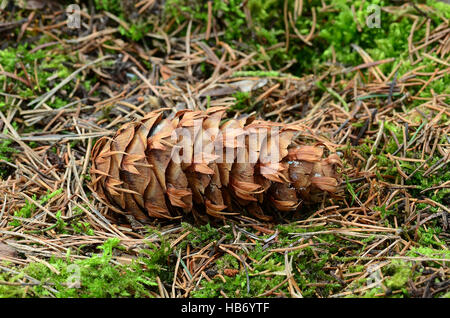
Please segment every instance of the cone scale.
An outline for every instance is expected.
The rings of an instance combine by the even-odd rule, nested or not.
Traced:
[[[300,126],[253,120],[249,117],[224,120],[226,107],[214,107],[204,111],[182,110],[164,119],[162,110],[151,112],[138,121],[128,123],[119,128],[113,138],[105,137],[98,140],[93,148],[91,172],[92,187],[99,197],[114,210],[133,217],[142,222],[150,222],[153,218],[172,219],[191,212],[197,217],[208,215],[218,218],[239,214],[245,210],[251,215],[263,220],[270,220],[270,210],[296,211],[303,202],[321,201],[325,193],[335,193],[340,180],[337,168],[342,164],[338,155],[332,154],[325,158],[323,145],[297,145],[293,143],[294,136],[302,132]]]

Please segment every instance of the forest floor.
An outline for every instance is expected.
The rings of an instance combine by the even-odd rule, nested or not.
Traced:
[[[441,2],[290,0],[230,0],[56,1],[32,0],[24,1],[0,1],[0,223],[0,297],[450,297],[450,168],[450,105],[450,5]],[[136,229],[118,219],[91,191],[89,171],[92,146],[99,137],[112,135],[120,125],[159,107],[205,109],[211,106],[228,106],[228,117],[251,113],[262,119],[286,123],[295,121],[308,127],[312,133],[333,143],[341,154],[343,179],[337,195],[314,205],[303,205],[294,213],[275,213],[272,222],[257,220],[243,214],[214,224],[197,224],[188,218],[170,222],[155,222]],[[80,25],[70,12],[65,12],[72,2],[81,6]]]

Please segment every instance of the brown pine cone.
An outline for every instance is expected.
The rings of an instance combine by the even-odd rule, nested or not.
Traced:
[[[334,153],[323,159],[324,145],[296,145],[292,143],[295,135],[304,132],[299,125],[280,124],[266,121],[253,120],[249,117],[228,120],[221,124],[226,108],[214,107],[203,111],[182,110],[164,119],[162,110],[148,113],[142,120],[128,123],[120,127],[113,138],[105,137],[98,140],[92,151],[92,187],[99,197],[115,211],[130,215],[145,223],[153,218],[174,218],[191,211],[198,217],[207,214],[218,218],[239,214],[244,210],[257,217],[267,220],[271,216],[265,214],[273,208],[282,211],[295,211],[303,201],[313,202],[322,200],[324,193],[335,193],[340,178],[336,170],[341,164],[340,158]]]

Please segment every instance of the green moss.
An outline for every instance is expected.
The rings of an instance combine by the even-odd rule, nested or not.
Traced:
[[[216,262],[217,269],[221,270],[228,269],[239,269],[239,264],[236,258],[229,254],[225,254],[224,256],[217,260],[217,264]]]
[[[50,91],[57,82],[68,77],[73,71],[66,65],[74,63],[74,57],[62,52],[53,51],[51,48],[38,50],[35,53],[30,51],[40,43],[30,45],[26,43],[20,44],[16,47],[11,46],[3,50],[0,50],[0,63],[4,68],[6,72],[14,73],[20,78],[25,80],[29,79],[29,85],[11,78],[5,75],[0,75],[0,81],[5,81],[13,87],[15,94],[20,96],[25,99],[32,99],[44,92]],[[53,108],[60,108],[68,103],[59,96],[55,95],[46,103]],[[61,91],[69,91],[73,89],[73,83],[68,83],[61,88]],[[6,103],[0,99],[0,103],[5,107],[9,107]],[[82,78],[79,73],[76,78]]]
[[[118,265],[111,262],[114,250],[121,249],[119,238],[111,238],[98,248],[102,250],[102,254],[94,254],[90,258],[72,261],[69,252],[66,258],[51,258],[47,261],[57,272],[52,271],[49,267],[41,263],[32,263],[21,269],[21,275],[0,274],[0,279],[15,283],[27,275],[42,283],[26,290],[22,287],[5,288],[0,284],[0,297],[22,297],[26,296],[39,297],[49,296],[51,292],[54,296],[63,298],[70,297],[150,297],[149,291],[157,287],[156,276],[158,276],[164,281],[172,280],[173,268],[168,267],[168,256],[171,252],[170,244],[163,240],[160,247],[150,243],[147,249],[142,250],[137,262],[127,265]],[[79,285],[70,285],[78,281]],[[45,287],[52,287],[51,291]]]
[[[445,249],[436,249],[429,247],[424,246],[420,246],[418,247],[412,247],[407,253],[408,256],[419,257],[428,256],[426,257],[445,259],[449,259],[450,261],[450,251]],[[435,266],[437,266],[436,263]]]
[[[232,106],[230,110],[238,110],[242,111],[247,112],[250,107],[251,109],[252,104],[251,93],[249,92],[237,92],[232,95],[236,98],[236,103]]]
[[[81,221],[76,221],[71,223],[71,229],[72,227],[74,233],[90,235],[94,235],[94,231],[89,222],[82,221],[80,220]],[[79,216],[80,217],[84,214],[83,210],[79,207],[77,206],[73,208],[73,216],[75,217]]]
[[[118,13],[119,15],[122,11],[121,0],[95,0],[94,2],[97,10],[103,10],[108,11],[117,15]]]
[[[386,268],[386,272],[385,274],[390,276],[385,281],[385,285],[393,290],[401,289],[406,291],[406,285],[408,281],[412,276],[411,268],[411,264],[400,260],[393,260]]]
[[[9,139],[2,139],[0,143],[0,160],[4,160],[9,162],[13,161],[11,159],[11,155],[18,152],[17,149],[10,147],[10,146],[13,142],[13,140]],[[5,130],[4,133],[6,132]]]
[[[182,223],[182,225],[185,229],[190,231],[191,233],[187,236],[187,240],[185,242],[182,246],[189,243],[194,247],[201,246],[206,242],[216,241],[220,239],[223,234],[219,230],[219,229],[212,226],[209,223],[205,225],[199,226],[193,226],[187,223]]]
[[[26,291],[24,287],[20,285],[20,281],[23,277],[23,273],[16,275],[11,275],[4,273],[0,273],[0,281],[5,282],[5,284],[0,284],[0,298],[20,298],[26,296]],[[0,265],[4,266],[8,266],[10,264],[4,262]]]
[[[237,71],[232,74],[232,76],[237,77],[278,77],[282,75],[279,72],[275,71]]]
[[[386,210],[386,205],[383,205],[379,207],[373,207],[374,211],[380,211],[380,214],[383,219],[384,219],[390,216],[397,216],[398,214],[398,212],[394,210]]]
[[[428,6],[429,6],[435,9],[434,13],[439,16],[444,16],[447,20],[450,19],[450,6],[446,3],[441,1],[431,0],[427,0],[426,2]]]
[[[247,282],[245,273],[240,273],[233,277],[225,276],[225,284],[219,277],[215,278],[210,282],[204,282],[201,287],[191,293],[191,296],[195,298],[209,298],[224,297],[220,292],[222,291],[229,297],[254,297],[265,292],[283,281],[285,277],[279,276],[270,277],[264,276],[250,277],[250,293],[247,295]]]
[[[363,265],[358,265],[354,266],[350,266],[349,269],[348,269],[350,273],[354,273],[361,272],[365,270],[365,266]]]
[[[319,34],[312,39],[312,46],[307,45],[295,36],[289,38],[289,47],[282,46],[275,48],[270,47],[286,41],[286,26],[283,18],[284,14],[284,1],[249,0],[246,4],[251,15],[251,23],[246,17],[240,1],[231,0],[227,2],[214,0],[212,5],[214,21],[225,30],[224,38],[230,45],[246,52],[257,52],[257,60],[269,62],[274,70],[284,67],[288,61],[297,60],[290,68],[290,73],[299,76],[305,73],[313,73],[332,59],[332,47],[336,55],[337,62],[346,65],[357,65],[364,62],[352,45],[355,44],[365,50],[375,61],[392,57],[404,63],[399,70],[399,77],[413,68],[409,64],[408,38],[413,21],[407,14],[415,9],[408,7],[405,11],[397,10],[392,13],[380,10],[380,28],[371,28],[366,25],[366,19],[372,11],[368,10],[371,4],[382,6],[397,4],[389,1],[356,1],[338,0],[330,3],[330,10],[324,11],[317,9],[322,6],[320,0],[304,2],[302,17],[293,21],[296,29],[305,38],[313,26],[311,10],[315,10],[316,18],[315,30]],[[200,27],[201,32],[205,32],[208,18],[206,2],[198,0],[167,0],[165,8],[165,20],[175,19],[174,29],[191,19]],[[426,4],[439,10],[427,11],[432,18],[448,14],[448,5],[429,0]],[[441,79],[430,85],[437,93],[449,87],[448,81]],[[385,73],[390,73],[395,65],[394,63],[386,63],[378,66]],[[425,28],[419,28],[414,34],[414,41],[420,40],[425,34]],[[243,71],[261,71],[254,66],[247,66]],[[294,2],[288,2],[288,12],[294,12]],[[436,27],[439,21],[433,18],[432,27]],[[356,14],[354,18],[351,8],[354,4]],[[426,96],[431,91],[427,88],[422,94]],[[289,24],[290,35],[296,34]],[[260,47],[264,48],[265,54],[261,52]],[[421,63],[431,63],[423,60]]]
[[[445,246],[445,243],[436,241],[437,240],[433,237],[436,236],[442,232],[442,228],[437,226],[428,226],[426,230],[424,228],[420,227],[418,230],[419,242],[421,245],[428,246],[442,247]]]
[[[168,241],[160,235],[160,242],[161,242],[159,246],[153,243],[147,243],[148,248],[142,250],[139,260],[145,265],[143,266],[135,264],[134,268],[136,272],[141,274],[147,281],[154,281],[155,277],[158,276],[164,281],[173,281],[173,267],[176,265],[169,262],[168,263],[169,257],[173,252]]]
[[[24,206],[19,210],[15,212],[14,211],[14,216],[22,218],[30,218],[33,214],[37,207],[33,204],[35,203],[30,202],[27,200]],[[40,199],[39,204],[44,205],[55,196],[61,194],[63,189],[59,189],[55,191],[50,193],[49,193]],[[14,220],[8,224],[15,227],[19,226],[23,223],[22,222],[18,220]],[[32,200],[37,201],[36,195],[33,195]]]

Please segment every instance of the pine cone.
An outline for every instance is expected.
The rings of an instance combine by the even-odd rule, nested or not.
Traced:
[[[149,112],[142,120],[128,123],[120,127],[113,138],[105,137],[98,140],[93,149],[91,174],[92,187],[99,197],[115,211],[130,215],[140,221],[147,222],[154,218],[174,218],[191,211],[197,218],[207,215],[220,218],[245,210],[252,215],[264,220],[270,219],[270,215],[263,214],[274,208],[280,211],[295,211],[303,201],[311,202],[320,201],[325,193],[335,193],[340,179],[336,170],[341,164],[340,158],[334,153],[323,159],[324,145],[296,145],[292,143],[295,135],[304,132],[299,125],[289,125],[257,120],[247,116],[222,122],[226,107],[213,107],[203,112],[184,110],[163,119],[163,110]]]

